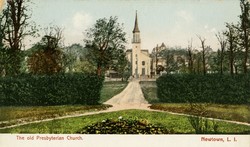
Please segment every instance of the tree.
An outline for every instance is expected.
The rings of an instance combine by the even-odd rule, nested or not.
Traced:
[[[233,75],[234,73],[234,66],[235,60],[237,49],[237,41],[238,39],[235,28],[233,26],[235,25],[227,23],[226,26],[228,29],[225,33],[224,31],[224,35],[226,35],[228,43],[228,47],[227,51],[228,49],[229,64],[230,74]]]
[[[185,63],[186,59],[186,49],[176,48],[167,48],[165,49],[160,51],[159,53],[159,57],[160,61],[164,60],[166,62],[161,64],[163,65],[158,65],[158,71],[164,71],[164,69],[167,73],[168,74],[172,72],[179,73],[185,73],[186,71],[186,67]]]
[[[3,21],[1,22],[1,26],[4,27],[4,41],[6,42],[9,56],[10,58],[9,63],[12,67],[5,72],[10,75],[16,75],[20,73],[21,63],[22,62],[21,49],[23,45],[23,38],[29,35],[34,35],[36,31],[34,25],[30,22],[29,21],[31,17],[31,13],[28,7],[29,0],[7,0],[7,6],[3,11]]]
[[[157,48],[156,46],[155,51],[153,55],[154,57],[152,58],[155,58],[155,74],[157,75],[161,74],[160,73],[158,66],[159,59],[158,59],[160,55],[158,54],[160,54],[159,51],[160,53],[159,48],[157,43]]]
[[[163,50],[162,53],[163,51],[163,56],[166,62],[166,66],[165,69],[168,74],[172,72],[175,72],[177,68],[177,64],[174,59],[174,55],[173,51],[169,50]]]
[[[91,28],[86,31],[86,37],[85,41],[86,45],[86,48],[88,48],[90,53],[89,57],[93,60],[96,65],[97,69],[96,74],[97,72],[97,75],[101,76],[103,72],[102,70],[105,69],[111,65],[115,58],[115,54],[114,53],[115,51],[120,49],[124,50],[125,48],[124,44],[126,43],[125,34],[124,30],[123,32],[123,27],[117,22],[118,18],[116,17],[111,17],[108,19],[104,18],[97,20],[95,25]]]
[[[62,29],[58,27],[51,27],[45,29],[45,34],[42,38],[41,41],[35,46],[39,49],[38,50],[34,52],[28,60],[29,69],[32,74],[52,74],[60,72],[63,70],[63,52],[58,48],[60,47],[63,36],[62,35]]]
[[[194,55],[194,72],[198,74],[200,74],[202,70],[201,68],[202,64],[202,56],[201,51],[200,53],[197,49],[196,52]]]
[[[91,74],[95,73],[96,69],[95,66],[88,61],[86,60],[79,60],[81,61],[76,61],[73,66],[74,72],[84,73]]]
[[[124,77],[127,78],[129,77],[125,77],[128,75],[125,75],[126,70],[130,70],[127,68],[126,68],[129,62],[128,61],[126,57],[126,52],[125,54],[124,50],[120,49],[116,51],[116,59],[113,65],[112,64],[113,69],[117,71],[118,72],[118,76],[119,74],[122,78],[122,82],[124,79]]]
[[[223,67],[224,59],[225,51],[227,43],[227,41],[225,37],[225,34],[224,36],[222,31],[222,33],[218,32],[220,33],[216,34],[216,36],[220,44],[220,48],[222,49],[218,50],[219,61],[220,67],[220,74],[223,74]]]
[[[249,53],[250,41],[250,8],[250,2],[247,0],[240,0],[241,14],[239,17],[240,17],[240,23],[238,27],[237,26],[239,35],[240,43],[240,45],[243,49],[244,47],[244,58],[242,63],[243,65],[243,69],[244,73],[247,73],[247,65]]]
[[[2,22],[3,22],[3,20],[4,16],[0,14],[0,75],[3,76],[5,75],[5,71],[7,67],[8,63],[7,60],[8,62],[8,56],[6,48],[4,45],[3,40],[4,42],[4,34],[5,36],[4,31],[5,27]]]
[[[79,67],[80,66],[82,61],[84,61],[83,64],[86,64],[84,63],[87,58],[87,49],[82,46],[83,45],[77,44],[73,44],[67,47],[63,48],[63,50],[62,50],[64,54],[63,59],[63,63],[64,71],[67,72],[74,72],[75,70],[75,66],[77,67]],[[77,71],[79,71],[78,69]],[[77,66],[76,65],[77,63]]]
[[[207,54],[210,47],[206,46],[205,43],[206,39],[201,37],[202,36],[198,36],[197,34],[197,36],[199,39],[201,43],[201,47],[202,49],[201,54],[202,60],[203,74],[205,75],[207,73],[206,62]]]
[[[192,38],[191,41],[189,43],[187,50],[188,63],[188,67],[189,73],[193,73],[194,71],[194,63],[193,54],[193,50],[194,50],[192,46]]]

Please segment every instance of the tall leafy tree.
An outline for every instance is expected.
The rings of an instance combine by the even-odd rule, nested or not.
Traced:
[[[21,63],[22,62],[21,49],[23,45],[23,41],[24,37],[30,35],[34,35],[36,31],[35,27],[30,20],[31,16],[31,12],[28,6],[29,0],[7,0],[7,6],[3,11],[3,16],[2,20],[1,25],[4,29],[4,41],[6,42],[8,49],[8,53],[10,57],[9,63],[11,68],[5,72],[10,75],[16,75],[20,73]]]
[[[4,15],[0,14],[0,75],[2,75],[3,77],[6,68],[6,64],[7,66],[6,61],[7,61],[6,56],[7,56],[5,47],[3,42],[4,36],[4,26],[2,22],[3,22],[3,16]]]
[[[125,72],[129,72],[126,70],[130,70],[128,68],[128,63],[129,63],[126,57],[126,52],[125,54],[124,50],[120,49],[115,52],[116,56],[116,60],[115,60],[113,65],[110,67],[113,68],[122,78],[122,82],[124,79],[124,77],[127,78],[125,74],[127,73]]]
[[[86,46],[89,50],[90,56],[94,62],[97,68],[97,72],[96,70],[97,75],[101,76],[103,72],[103,69],[107,69],[112,63],[115,59],[115,51],[120,49],[124,50],[125,48],[124,44],[126,43],[125,35],[126,33],[122,30],[124,29],[122,25],[117,22],[118,18],[116,17],[110,17],[109,19],[105,18],[104,18],[97,20],[94,26],[86,31],[86,38],[88,38],[84,40],[86,44]]]
[[[73,44],[71,45],[67,47],[63,48],[64,57],[63,58],[63,64],[65,65],[63,65],[65,72],[73,72],[75,71],[74,67],[76,66],[76,67],[82,67],[81,62],[83,63],[83,67],[86,61],[83,60],[87,60],[86,59],[87,53],[87,49],[82,46],[83,45],[77,44]],[[79,68],[77,69],[81,69],[83,68]],[[81,70],[76,70],[79,71]],[[83,62],[81,61],[84,61],[84,62]],[[75,65],[77,64],[77,66]]]
[[[225,33],[224,31],[224,35],[226,35],[228,44],[227,51],[228,52],[229,64],[230,74],[233,75],[234,73],[234,67],[237,50],[237,46],[238,38],[236,31],[236,30],[233,24],[231,24],[227,23],[226,26],[228,29]]]
[[[165,60],[166,63],[164,64],[166,64],[165,69],[168,74],[172,72],[175,72],[177,69],[177,64],[175,60],[174,59],[174,54],[173,50],[163,50],[162,53],[163,51],[163,56]]]
[[[39,49],[33,53],[29,58],[28,61],[29,71],[33,74],[52,74],[60,72],[64,71],[63,70],[63,52],[60,50],[62,38],[63,38],[62,33],[62,29],[58,27],[54,27],[46,28],[45,30],[45,34],[42,38],[42,40],[35,46]]]
[[[240,39],[239,42],[240,46],[244,49],[244,58],[242,64],[243,62],[243,72],[246,73],[247,73],[248,69],[247,68],[247,64],[249,57],[250,39],[250,2],[247,0],[240,0],[241,14],[239,17],[240,17],[240,22],[238,27],[239,39]]]

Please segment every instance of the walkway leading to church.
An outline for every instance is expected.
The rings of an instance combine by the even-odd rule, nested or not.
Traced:
[[[149,110],[150,103],[149,105],[147,101],[146,101],[142,92],[139,82],[139,80],[133,79],[123,91],[106,102],[103,104],[108,104],[113,106],[113,107],[109,109],[117,110],[134,109],[138,109]]]

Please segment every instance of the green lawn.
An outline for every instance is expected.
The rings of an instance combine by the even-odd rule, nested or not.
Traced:
[[[231,105],[225,104],[227,105],[219,104],[199,104],[205,106],[206,113],[203,114],[204,117],[220,118],[221,119],[231,120],[250,123],[250,109],[249,105]],[[141,83],[142,90],[146,99],[147,100],[152,104],[151,108],[154,109],[167,111],[172,112],[190,114],[195,114],[195,112],[190,111],[190,105],[187,103],[159,103],[159,99],[157,97],[157,87],[155,82],[141,82],[140,85]]]
[[[88,126],[97,122],[100,122],[106,119],[118,119],[121,115],[125,119],[131,119],[144,120],[149,123],[164,127],[166,128],[175,134],[194,134],[194,130],[191,126],[189,122],[187,117],[183,116],[179,116],[166,113],[158,112],[152,112],[140,110],[126,110],[122,111],[93,115],[89,116],[85,116],[73,118],[69,118],[60,120],[55,120],[47,122],[38,123],[21,126],[9,129],[4,129],[0,130],[0,133],[57,133],[63,133],[61,134],[75,133],[83,128],[83,127]],[[248,126],[232,124],[233,123],[218,122],[219,127],[218,132],[220,134],[246,134],[250,133],[250,127]]]
[[[76,114],[85,113],[91,111],[97,111],[106,109],[110,106],[104,105],[87,106],[85,105],[64,105],[62,106],[36,106],[30,107],[32,106],[22,107],[0,107],[0,127],[12,125],[20,123],[25,121],[26,122],[32,121],[45,119],[49,118],[53,118],[61,116]]]
[[[45,119],[49,118],[53,118],[61,116],[76,114],[85,113],[91,111],[95,111],[107,109],[108,106],[106,105],[86,106],[88,105],[64,105],[62,106],[40,106],[14,107],[0,107],[0,127],[17,124],[23,122],[23,121],[27,122],[32,121]],[[113,81],[115,82],[105,82],[103,86],[103,88],[101,92],[101,98],[100,103],[104,102],[120,92],[126,87],[127,83],[128,82]]]
[[[105,102],[114,96],[118,94],[127,86],[128,82],[116,81],[110,81],[108,82],[104,82],[104,83],[101,93],[101,98],[99,102],[101,103]]]
[[[141,81],[140,84],[141,88],[145,98],[150,104],[157,103],[159,102],[159,99],[157,97],[157,86],[155,81]]]

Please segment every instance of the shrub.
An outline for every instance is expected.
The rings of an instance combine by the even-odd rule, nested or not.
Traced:
[[[218,75],[214,74],[206,75],[191,75],[184,74],[180,75],[165,75],[158,78],[156,82],[157,84],[157,96],[160,100],[162,102],[181,103],[185,102],[200,103],[211,103],[232,104],[246,104],[250,102],[250,90],[249,92],[250,84],[250,75],[237,75],[233,76],[227,75]]]
[[[92,125],[84,127],[82,130],[77,132],[77,133],[84,134],[169,134],[170,132],[166,129],[162,127],[156,126],[152,124],[147,123],[147,121],[143,120],[125,119],[113,120],[107,119]]]
[[[41,76],[23,75],[15,77],[8,77],[0,78],[0,106],[8,106],[12,105],[23,106],[34,106],[41,105],[39,106],[52,105],[78,104],[97,104],[100,98],[100,92],[102,87],[103,79],[93,75],[73,74],[59,74],[57,75],[45,76]]]
[[[219,127],[217,123],[213,120],[212,122],[208,121],[209,120],[200,116],[189,116],[188,119],[191,125],[194,129],[196,134],[207,134],[209,133],[214,134],[218,134],[218,127]]]
[[[202,105],[204,104],[194,104],[190,103],[189,113],[190,112],[194,114],[194,116],[189,116],[188,119],[190,123],[194,130],[195,130],[196,134],[204,134],[211,133],[215,134],[219,132],[218,131],[219,125],[213,120],[212,122],[208,120],[209,119],[202,117],[207,114],[206,105],[208,104]]]

